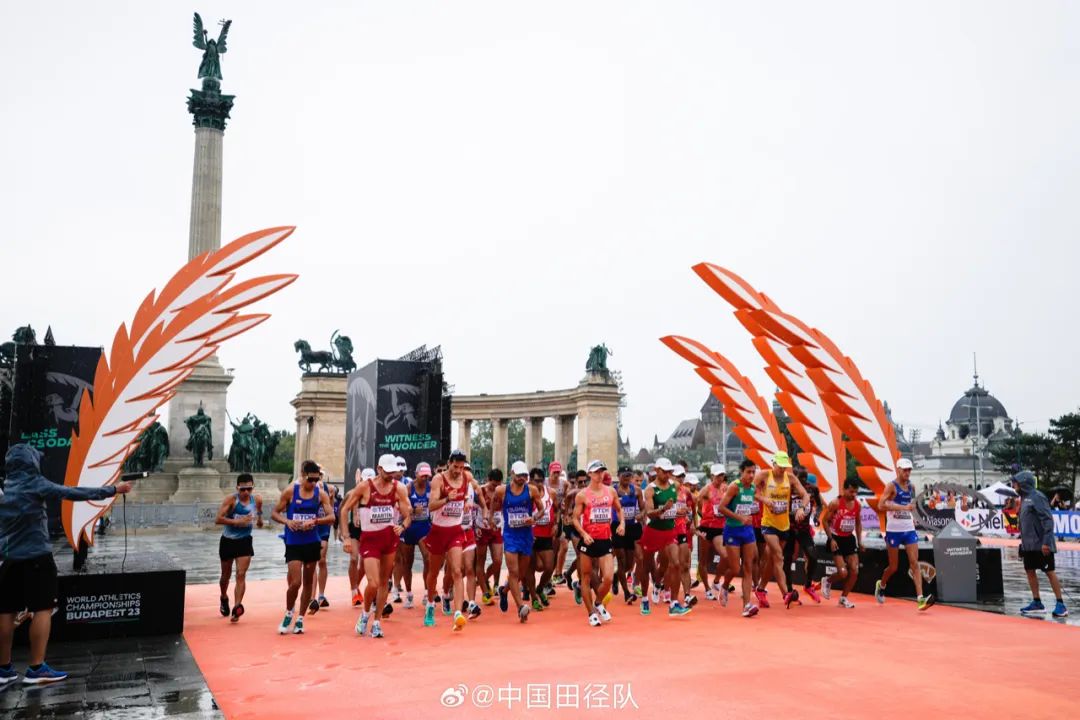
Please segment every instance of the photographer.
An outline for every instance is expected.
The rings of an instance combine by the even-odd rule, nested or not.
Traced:
[[[29,445],[17,444],[10,448],[5,457],[6,480],[0,500],[0,687],[19,678],[12,665],[11,654],[16,614],[25,609],[33,613],[30,629],[30,649],[29,666],[23,678],[24,684],[41,684],[64,680],[68,674],[50,668],[45,662],[45,653],[51,627],[51,611],[56,606],[58,593],[57,571],[47,530],[46,499],[57,498],[75,501],[98,500],[129,492],[132,486],[125,482],[102,488],[84,488],[70,487],[52,482],[40,473],[41,452]]]

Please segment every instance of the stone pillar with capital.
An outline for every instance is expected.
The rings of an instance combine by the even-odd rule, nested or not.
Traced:
[[[347,376],[312,375],[303,375],[301,382],[301,392],[289,403],[295,408],[296,431],[295,473],[299,475],[301,462],[310,459],[322,464],[332,479],[342,479],[345,469],[346,392]]]
[[[563,415],[555,418],[555,460],[566,466],[573,448],[573,441],[575,416],[571,415]]]
[[[471,460],[471,444],[472,420],[462,419],[458,419],[458,443],[457,447],[465,452],[467,459]],[[444,456],[449,454],[444,452]]]
[[[508,454],[508,419],[502,418],[492,418],[492,468],[500,468],[505,474],[510,469],[507,462]]]
[[[543,445],[542,429],[544,417],[531,417],[526,419],[525,430],[525,461],[530,469],[539,466],[542,461]]]

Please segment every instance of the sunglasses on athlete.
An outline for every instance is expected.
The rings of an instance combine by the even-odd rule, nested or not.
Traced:
[[[237,490],[239,492],[249,492],[253,490],[253,487],[238,487]]]

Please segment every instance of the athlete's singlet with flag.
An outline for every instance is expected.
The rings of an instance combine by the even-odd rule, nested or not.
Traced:
[[[676,515],[674,527],[677,534],[681,536],[686,534],[688,525],[689,511],[693,504],[693,500],[692,493],[684,486],[679,486],[677,490],[675,507]]]
[[[911,511],[902,510],[891,510],[886,513],[886,532],[915,532],[915,527]],[[912,494],[910,485],[906,490],[894,479],[895,495],[892,502],[899,505],[907,505],[912,503]]]
[[[833,535],[844,536],[851,536],[857,528],[857,520],[860,514],[861,510],[858,500],[853,501],[851,505],[847,505],[844,497],[839,497],[838,502],[837,509],[832,515],[830,523]]]
[[[753,485],[745,485],[741,482],[736,483],[737,491],[729,503],[728,509],[736,514],[751,517],[757,513],[759,509],[759,504],[755,498],[755,489]],[[728,518],[726,526],[735,528],[744,526],[743,522],[736,519]]]
[[[702,505],[701,518],[700,526],[704,529],[722,529],[725,525],[726,518],[721,512],[720,504],[724,491],[710,483],[705,489]]]
[[[321,506],[319,486],[314,485],[314,492],[311,498],[302,498],[300,494],[300,483],[293,483],[293,497],[286,510],[286,517],[291,520],[312,521],[316,520]],[[285,545],[301,545],[320,542],[319,534],[317,526],[302,531],[290,530],[286,525],[285,534]]]
[[[397,505],[397,481],[392,481],[387,492],[379,492],[374,480],[368,480],[369,492],[367,503],[361,506],[359,512],[361,526],[360,553],[363,558],[377,558],[395,553],[400,540],[394,530]]]
[[[552,493],[546,486],[537,486],[543,495],[544,499],[540,517],[536,520],[533,530],[534,538],[548,538],[552,537],[554,533],[555,505]]]
[[[789,507],[791,498],[791,486],[789,474],[785,472],[781,482],[777,481],[773,473],[769,472],[766,480],[763,494],[765,499],[761,524],[763,528],[769,527],[779,531],[787,531],[790,527]]]
[[[256,506],[254,495],[249,492],[249,500],[246,504],[241,501],[238,493],[234,495],[234,504],[232,510],[225,514],[227,518],[245,517],[256,514]],[[228,525],[224,525],[222,534],[225,538],[233,540],[243,539],[251,536],[253,525],[246,524],[241,526]]]
[[[503,520],[503,538],[505,551],[511,553],[531,555],[534,538],[532,526],[528,523],[533,511],[533,504],[530,492],[530,486],[527,482],[519,493],[514,493],[512,483],[506,487],[502,510]]]
[[[623,511],[624,521],[627,527],[638,524],[639,505],[638,504],[637,494],[633,485],[631,485],[626,493],[622,493],[620,488],[616,485],[616,491],[619,495],[619,499]],[[611,522],[615,523],[617,519],[613,518]]]
[[[449,528],[460,527],[464,519],[467,491],[469,484],[466,478],[461,478],[461,484],[456,487],[451,486],[448,476],[444,477],[444,481],[441,487],[441,496],[447,498],[447,502],[443,506],[431,513],[431,521],[433,526]]]
[[[590,487],[583,490],[584,496],[584,508],[581,520],[582,527],[589,536],[596,540],[610,540],[612,535],[612,525],[614,498],[607,486],[602,486],[599,491],[593,492]]]
[[[675,526],[676,512],[677,489],[673,484],[669,484],[667,488],[660,489],[659,485],[654,487],[653,498],[653,505],[655,509],[662,509],[669,500],[672,501],[671,507],[664,511],[657,517],[650,518],[648,522],[649,526],[658,530],[673,530]]]

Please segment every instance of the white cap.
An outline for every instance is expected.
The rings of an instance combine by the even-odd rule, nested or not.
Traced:
[[[696,475],[692,473],[686,475],[685,482],[690,485],[698,485],[700,481]]]
[[[395,456],[391,454],[382,454],[378,461],[378,467],[388,473],[393,473],[399,471],[399,467]]]
[[[524,462],[519,460],[513,463],[511,467],[511,474],[516,476],[517,475],[529,475],[529,470],[528,465]]]
[[[681,465],[675,465],[672,469],[672,473],[677,477],[681,477],[686,475],[686,469]]]
[[[710,476],[714,477],[721,474],[726,475],[726,470],[725,466],[721,463],[713,463],[710,468]]]
[[[361,473],[361,478],[364,480],[371,480],[376,478],[376,473],[374,469],[370,468],[364,468]]]
[[[589,473],[603,471],[607,469],[605,463],[600,460],[593,460],[587,465],[586,472]]]
[[[656,469],[670,472],[673,471],[674,467],[671,461],[668,458],[662,457],[656,460],[654,464]]]
[[[913,464],[911,460],[907,458],[900,458],[896,464],[897,469],[913,469]]]

